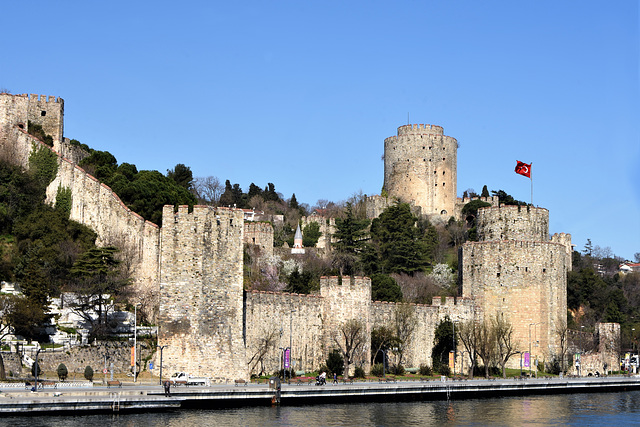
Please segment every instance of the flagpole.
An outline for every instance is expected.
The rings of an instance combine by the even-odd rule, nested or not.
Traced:
[[[530,172],[531,190],[531,204],[533,207],[533,183],[532,166],[532,162],[530,165]]]

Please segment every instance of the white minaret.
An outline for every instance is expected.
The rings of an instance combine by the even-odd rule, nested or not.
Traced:
[[[292,254],[304,254],[305,250],[302,243],[303,241],[303,236],[300,227],[299,223],[298,225],[294,236],[294,243],[293,247],[291,251]]]

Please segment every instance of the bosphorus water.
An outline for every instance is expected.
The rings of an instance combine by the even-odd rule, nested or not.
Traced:
[[[627,392],[553,395],[547,395],[442,401],[307,405],[303,406],[255,407],[203,410],[182,410],[164,413],[112,414],[65,416],[0,417],[0,426],[49,426],[70,427],[100,426],[104,427],[155,426],[178,427],[201,426],[426,426],[434,425],[493,426],[537,425],[542,426],[623,426],[640,424],[640,391]]]

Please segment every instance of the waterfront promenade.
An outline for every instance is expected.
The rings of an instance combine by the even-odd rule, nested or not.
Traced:
[[[118,388],[108,388],[103,386],[54,388],[50,387],[34,392],[20,388],[4,388],[0,384],[0,414],[74,413],[154,411],[174,410],[192,408],[211,408],[239,406],[272,405],[279,391],[266,384],[228,385],[214,385],[207,387],[187,386],[171,387],[171,397],[165,397],[163,388],[159,385],[125,384]],[[597,392],[615,392],[640,389],[640,377],[613,376],[601,378],[545,378],[523,380],[505,379],[486,380],[482,379],[451,381],[432,380],[428,381],[375,381],[319,386],[314,383],[290,384],[283,383],[279,395],[280,405],[416,400],[459,400],[463,399],[521,395]]]

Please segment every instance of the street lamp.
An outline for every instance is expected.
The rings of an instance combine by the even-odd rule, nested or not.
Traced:
[[[453,351],[454,355],[453,362],[453,377],[455,380],[455,373],[456,360],[457,352],[456,353],[457,348],[456,346],[455,323],[457,322],[453,321],[452,320],[453,338],[452,336],[453,346]]]
[[[531,338],[531,326],[533,326],[536,324],[534,323],[530,323],[529,326],[529,377],[531,378]]]
[[[162,378],[163,360],[163,349],[168,346],[167,345],[159,346],[159,345],[156,347],[160,349],[160,370],[159,374],[160,378],[159,382],[161,386],[162,384]]]
[[[137,302],[134,306],[134,340],[133,361],[134,379],[134,383],[137,382],[137,327],[137,306],[142,304]]]
[[[290,312],[290,337],[289,356],[289,369],[293,369],[292,368],[291,366],[293,361],[292,354],[292,317],[293,313],[297,311],[296,309],[292,309]],[[291,373],[289,376],[289,385],[291,378]]]

